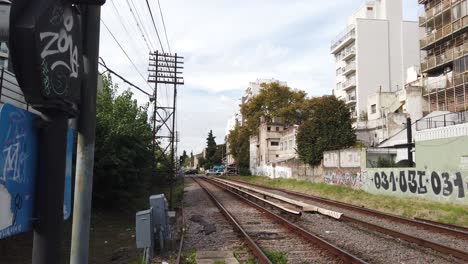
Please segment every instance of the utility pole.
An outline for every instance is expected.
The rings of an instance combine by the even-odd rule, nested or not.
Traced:
[[[411,167],[413,167],[413,163],[414,163],[413,159],[412,150],[412,125],[411,118],[407,118],[407,124],[406,122],[407,130],[407,149],[408,161]]]
[[[104,0],[100,4],[81,6],[85,11],[83,20],[84,42],[83,52],[86,59],[86,77],[81,92],[80,115],[78,121],[78,132],[76,172],[73,218],[72,237],[70,259],[70,264],[83,264],[88,263],[90,225],[93,175],[94,159],[95,134],[96,118],[96,105],[98,74],[99,43],[100,35],[100,20],[101,6],[106,1]]]
[[[177,173],[176,164],[176,147],[175,145],[177,140],[176,121],[176,111],[177,89],[177,85],[184,85],[183,77],[179,76],[178,75],[183,73],[181,72],[183,61],[183,57],[179,57],[177,54],[160,53],[157,51],[153,53],[150,53],[149,74],[148,82],[155,83],[154,100],[154,120],[153,126],[154,130],[153,147],[158,149],[161,153],[160,154],[161,162],[172,171],[170,176],[169,174],[169,182],[170,188],[169,203],[171,210],[173,206],[173,183]],[[168,106],[158,106],[157,95],[158,84],[173,84],[173,92],[172,105]],[[169,134],[163,135],[160,133],[163,127]],[[156,118],[159,117],[161,121],[159,126],[157,126]],[[162,110],[167,114],[163,117],[158,110]],[[168,141],[165,146],[161,146],[164,140]],[[161,138],[161,145],[156,141]],[[155,156],[156,162],[160,160]]]
[[[64,175],[66,164],[66,155],[65,157],[67,142],[68,116],[66,112],[60,111],[56,111],[48,113],[49,120],[44,121],[39,133],[39,152],[38,177],[36,180],[36,214],[37,221],[34,226],[34,232],[32,262],[34,264],[57,264],[62,263],[61,254],[61,246],[63,234],[63,215],[64,187],[65,179]]]

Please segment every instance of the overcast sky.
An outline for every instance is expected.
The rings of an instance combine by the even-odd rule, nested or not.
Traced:
[[[212,129],[219,144],[224,141],[227,120],[237,111],[240,98],[250,82],[260,78],[274,78],[287,82],[290,87],[305,90],[309,95],[316,96],[332,93],[334,78],[334,59],[330,54],[330,41],[345,28],[346,18],[365,2],[364,0],[201,0],[194,1],[171,0],[160,0],[171,50],[185,57],[184,73],[185,85],[178,88],[178,129],[180,133],[179,151],[185,150],[199,153],[205,145],[208,131]],[[151,49],[160,48],[145,0],[109,0],[102,10],[102,19],[126,51],[138,70],[138,72],[118,46],[102,23],[101,26],[101,56],[108,66],[150,93],[152,89],[146,84],[148,59],[148,45]],[[156,0],[149,0],[164,49],[168,51],[166,40]],[[418,7],[417,0],[404,0],[404,20],[416,20]],[[170,88],[163,87],[158,91],[163,105],[169,104]],[[135,96],[141,104],[146,103],[149,99],[143,94],[135,90]],[[128,87],[115,79],[123,89]],[[145,34],[143,39],[140,29]],[[139,23],[138,28],[134,15]]]

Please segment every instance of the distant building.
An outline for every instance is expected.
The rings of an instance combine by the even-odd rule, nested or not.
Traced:
[[[278,83],[281,85],[286,86],[288,83],[281,81],[272,78],[270,79],[258,79],[254,82],[250,82],[248,87],[245,91],[244,95],[241,99],[241,105],[247,103],[254,97],[258,95],[263,88],[262,85],[263,83],[268,84],[274,83]],[[229,144],[227,142],[227,138],[232,130],[238,125],[242,126],[244,122],[243,116],[239,113],[235,113],[227,122],[226,133],[226,155],[224,158],[226,165],[235,165],[235,160],[231,152]]]
[[[285,126],[283,120],[276,118],[270,122],[268,122],[262,119],[259,131],[258,136],[252,136],[250,139],[250,170],[254,173],[257,171],[280,162],[298,158],[296,140],[297,126]]]
[[[404,21],[402,17],[402,0],[376,0],[367,2],[362,6],[353,15],[348,18],[346,29],[331,42],[331,52],[335,57],[336,84],[333,94],[346,102],[350,109],[353,118],[357,119],[368,111],[367,102],[369,96],[379,92],[395,92],[402,89],[405,85],[406,75],[406,69],[419,63],[418,40],[418,22]]]
[[[467,24],[468,15],[467,0],[418,0],[419,4],[423,4],[419,21],[421,36],[420,40],[421,68],[424,77],[424,96],[427,100],[430,111],[445,111],[456,112],[468,110],[468,22]]]
[[[407,85],[402,89],[395,92],[385,92],[379,91],[368,96],[367,101],[367,105],[366,116],[362,116],[356,121],[355,126],[357,139],[364,143],[366,147],[374,147],[406,128],[406,121],[408,117],[415,121],[419,120],[428,113],[427,102],[423,96],[423,88],[420,86],[421,80],[418,67],[413,67],[407,70]]]

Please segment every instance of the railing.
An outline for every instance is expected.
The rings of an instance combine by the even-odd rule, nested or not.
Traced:
[[[343,53],[342,58],[344,58],[350,55],[354,55],[355,53],[355,47],[353,47],[345,49]]]
[[[420,40],[420,46],[423,47],[427,46],[439,40],[444,38],[461,29],[466,27],[468,24],[468,16],[463,17],[457,20],[446,24],[441,28],[432,33],[428,33],[425,37]]]
[[[460,46],[451,48],[447,50],[443,53],[436,56],[431,56],[421,61],[421,68],[422,72],[426,71],[439,66],[447,63],[454,60],[455,59],[465,55],[468,54],[468,42]]]
[[[425,13],[426,20],[430,20],[431,19],[435,16],[444,11],[451,6],[451,0],[444,0],[434,6],[427,9]]]
[[[346,98],[346,103],[350,103],[356,101],[356,96],[354,95],[348,95]]]
[[[10,72],[3,68],[0,68],[0,103],[7,103],[24,110],[37,114],[39,114],[39,112],[31,108],[31,106],[26,103],[24,96],[19,86],[14,74]]]
[[[453,83],[454,83],[453,79],[448,77],[441,77],[443,78],[431,79],[433,80],[425,79],[423,81],[423,86],[425,87],[426,91],[426,93],[429,93],[435,90],[448,88],[453,87]]]
[[[351,37],[354,37],[355,35],[355,26],[353,25],[349,26],[348,27],[348,28],[336,37],[331,43],[331,50],[333,50],[346,40]]]
[[[343,68],[343,74],[345,74],[350,71],[356,70],[356,65],[355,61],[354,61],[350,63]]]
[[[425,118],[417,121],[416,124],[416,130],[419,131],[437,128],[443,127],[452,126],[459,124],[467,123],[468,121],[468,111],[466,112],[459,112],[446,114],[429,118]]]
[[[343,83],[343,88],[347,88],[353,86],[357,85],[356,84],[356,80],[355,77],[353,77],[347,80],[347,81]]]

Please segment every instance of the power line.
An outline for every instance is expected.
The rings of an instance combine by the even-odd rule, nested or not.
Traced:
[[[164,53],[165,53],[164,48],[162,44],[161,39],[159,35],[159,33],[157,29],[153,14],[148,0],[146,0],[147,6],[150,13],[151,18],[153,23],[159,43],[163,52]]]
[[[172,53],[171,50],[169,42],[167,35],[166,27],[163,14],[160,3],[160,0],[157,0],[158,4],[158,5],[160,12],[161,17],[163,26],[166,39],[167,44],[169,51],[169,53]]]
[[[142,28],[142,24],[140,27],[141,19],[139,23],[139,20],[135,14],[136,10],[134,12],[131,6],[129,1],[127,0],[126,1],[127,5],[135,21],[138,28],[149,51],[152,51],[152,49],[149,44],[146,38],[144,30]]]
[[[101,18],[101,21],[114,40],[118,45],[122,51],[126,56],[128,60],[129,60],[135,69],[142,78],[147,85],[152,89],[153,89],[147,82],[146,78],[144,77],[143,76],[136,66],[135,64],[129,56],[125,50],[119,42],[114,35],[110,30],[103,20]]]
[[[141,13],[142,15],[141,9],[139,12],[139,9],[137,5],[132,1],[134,0],[127,0],[127,2],[129,2],[133,8],[133,9],[135,12],[141,26],[146,36],[147,34],[149,42],[152,51],[156,50],[153,48],[158,45],[153,44],[156,42],[153,39],[151,34],[149,34],[149,31],[147,26],[147,20],[143,21],[142,17]]]
[[[128,21],[125,16],[125,18],[124,18],[119,11],[118,7],[115,5],[114,1],[110,1],[113,8],[117,17],[118,17],[119,22],[122,26],[125,32],[128,36],[130,36],[132,35],[130,31],[127,27],[124,22],[125,19],[128,23]],[[130,38],[134,45],[132,45],[133,51],[138,51],[138,49],[137,47],[139,43],[141,45],[139,41],[136,41],[136,39],[132,37],[130,37]],[[130,22],[129,24],[131,24]],[[150,52],[150,49],[149,50]]]
[[[114,71],[108,67],[107,66],[102,58],[100,58],[99,64],[107,70],[105,71],[107,71],[116,76],[123,81],[139,91],[150,97],[152,96],[151,94],[145,91],[134,84],[123,77],[119,74]]]

